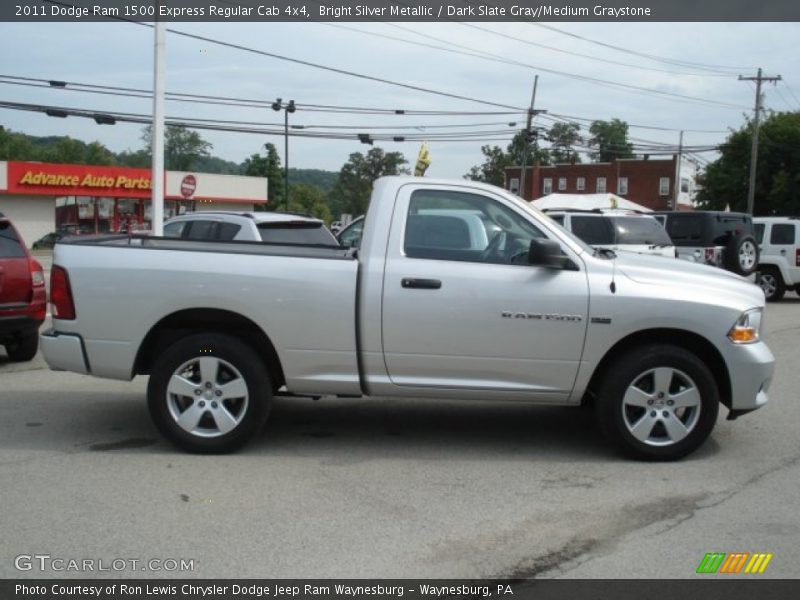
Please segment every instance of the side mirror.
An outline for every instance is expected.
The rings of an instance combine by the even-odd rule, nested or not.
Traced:
[[[535,238],[531,240],[528,253],[528,260],[529,264],[548,268],[559,269],[567,269],[572,264],[570,259],[562,251],[559,243],[549,239],[543,238]]]

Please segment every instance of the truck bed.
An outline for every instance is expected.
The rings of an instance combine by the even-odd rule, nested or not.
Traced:
[[[227,311],[244,317],[267,334],[284,366],[287,389],[299,393],[334,393],[351,394],[360,392],[356,351],[355,305],[358,264],[349,248],[246,242],[211,242],[152,237],[115,236],[75,238],[55,246],[53,265],[66,265],[77,313],[75,320],[55,320],[58,332],[81,334],[88,369],[93,375],[123,379],[132,379],[138,350],[150,330],[166,318],[189,311]]]

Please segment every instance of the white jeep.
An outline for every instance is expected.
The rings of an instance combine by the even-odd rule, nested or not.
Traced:
[[[796,217],[758,217],[753,219],[754,224],[755,236],[761,248],[760,257],[758,264],[759,282],[768,301],[779,301],[788,289],[800,293],[800,220]]]

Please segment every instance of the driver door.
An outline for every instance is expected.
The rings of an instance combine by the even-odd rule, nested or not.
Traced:
[[[526,399],[538,395],[567,398],[574,384],[587,328],[588,284],[582,261],[571,254],[574,269],[560,270],[527,264],[527,249],[533,237],[546,237],[524,210],[500,195],[476,193],[473,187],[414,185],[401,187],[392,223],[384,272],[382,317],[384,361],[392,384],[434,390],[480,390],[522,393]],[[483,235],[471,235],[476,220],[483,225]]]

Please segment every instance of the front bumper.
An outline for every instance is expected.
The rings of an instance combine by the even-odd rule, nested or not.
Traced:
[[[52,370],[70,371],[85,374],[90,373],[89,364],[82,338],[76,334],[59,333],[51,329],[40,335],[40,350],[46,362]]]
[[[737,416],[764,406],[768,400],[768,390],[771,383],[774,370],[775,358],[764,341],[752,344],[738,345],[731,344],[725,349],[724,354],[731,380],[731,396],[729,409]]]

